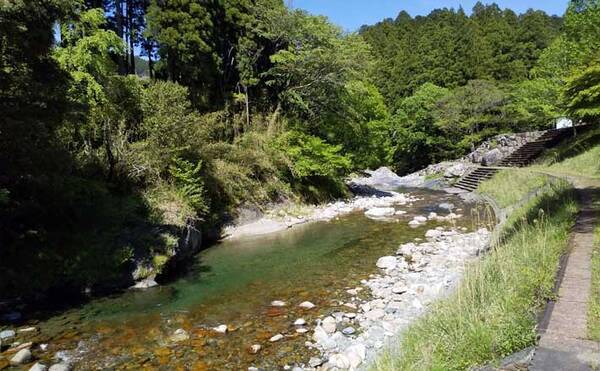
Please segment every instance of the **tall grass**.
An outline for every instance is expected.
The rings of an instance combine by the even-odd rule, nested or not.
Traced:
[[[515,204],[524,198],[530,191],[543,187],[548,181],[548,176],[537,174],[527,170],[502,170],[491,179],[480,184],[477,190],[478,193],[488,195],[496,201],[500,207],[504,208]]]
[[[492,362],[535,343],[536,339],[536,316],[551,295],[560,256],[565,250],[569,231],[573,223],[577,208],[574,195],[569,185],[563,181],[553,183],[541,194],[528,201],[504,227],[503,242],[493,247],[489,255],[468,267],[462,282],[452,295],[432,306],[428,314],[419,320],[404,333],[396,346],[387,349],[372,367],[376,370],[461,370]],[[499,192],[500,197],[509,197],[503,192]]]

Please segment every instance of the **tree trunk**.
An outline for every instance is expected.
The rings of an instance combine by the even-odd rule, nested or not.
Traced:
[[[122,0],[115,0],[115,10],[116,26],[116,30],[117,34],[122,41],[123,39],[123,29],[124,25],[123,18],[123,13]],[[126,60],[123,56],[119,56],[118,61],[118,70],[119,74],[124,75],[127,73],[127,69]]]
[[[148,66],[149,78],[152,79],[154,78],[153,66],[152,53],[152,46],[149,42],[146,47],[147,51],[148,59]]]
[[[133,25],[133,0],[127,0],[127,13],[128,27],[129,49],[129,74],[136,74],[135,67],[135,63],[134,46],[136,37],[135,32]]]
[[[246,130],[249,130],[250,128],[250,123],[249,104],[249,96],[248,89],[247,87],[243,85],[244,90],[245,94],[245,101],[246,121]]]

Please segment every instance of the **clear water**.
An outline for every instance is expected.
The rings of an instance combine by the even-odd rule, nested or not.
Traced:
[[[48,352],[35,352],[39,358],[48,359],[58,350],[67,350],[79,369],[244,369],[252,365],[269,369],[308,360],[311,354],[304,344],[311,334],[297,334],[293,325],[295,319],[302,317],[310,324],[320,315],[347,309],[340,305],[351,296],[344,289],[358,286],[361,280],[376,272],[375,262],[379,257],[394,253],[399,244],[423,237],[427,229],[450,223],[430,223],[418,228],[410,228],[406,223],[415,215],[425,215],[431,211],[446,213],[437,209],[439,202],[453,202],[464,216],[456,226],[474,229],[473,205],[466,204],[456,197],[439,192],[411,191],[423,200],[397,208],[410,212],[394,221],[373,221],[363,216],[362,212],[351,214],[330,222],[311,223],[278,233],[257,237],[226,241],[209,248],[198,255],[190,271],[171,284],[144,291],[132,291],[116,296],[94,301],[37,324],[41,331],[34,336],[33,341],[49,344]],[[168,338],[180,327],[190,334],[190,340],[174,342]],[[230,331],[226,334],[219,334],[209,329],[220,324],[227,324]],[[301,310],[297,304],[307,300],[317,305],[314,310]],[[283,300],[288,304],[282,308],[270,307],[272,300]],[[283,341],[270,343],[269,338],[278,333],[286,335]],[[250,354],[249,346],[259,344],[263,347],[258,354]]]

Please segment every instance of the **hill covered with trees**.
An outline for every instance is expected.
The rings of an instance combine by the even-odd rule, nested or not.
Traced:
[[[191,226],[211,235],[243,205],[265,205],[286,199],[317,202],[348,194],[342,178],[354,170],[389,165],[402,172],[418,169],[432,162],[460,155],[482,140],[499,132],[547,127],[553,118],[566,112],[586,120],[598,119],[598,60],[600,4],[593,0],[572,2],[564,19],[533,11],[520,15],[493,5],[477,5],[469,17],[461,10],[436,10],[426,17],[411,18],[407,13],[348,35],[324,18],[286,7],[281,0],[170,1],[124,0],[39,0],[22,2],[3,2],[0,6],[0,150],[0,298],[33,297],[57,290],[114,287],[140,263],[147,275],[161,272],[176,249],[181,230]],[[142,67],[136,49],[148,60]]]

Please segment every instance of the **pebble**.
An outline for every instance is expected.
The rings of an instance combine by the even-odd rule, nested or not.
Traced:
[[[329,358],[328,363],[329,363],[334,367],[336,367],[340,369],[346,369],[350,367],[351,365],[349,360],[345,355],[341,354],[334,354]]]
[[[349,313],[345,313],[344,316],[350,319],[352,319],[356,318],[357,314],[356,316],[356,313],[350,312]]]
[[[19,329],[18,332],[20,333],[24,333],[33,332],[37,331],[37,328],[35,327],[26,327],[28,328]]]
[[[315,357],[311,357],[308,363],[309,366],[315,368],[323,364],[323,360],[321,358]]]
[[[322,322],[321,325],[324,331],[329,334],[333,334],[336,330],[337,324],[336,325],[336,320],[332,317],[328,316],[330,317],[326,317]]]
[[[250,347],[250,351],[252,354],[256,354],[257,353],[261,350],[262,346],[258,344],[255,344]]]
[[[38,362],[39,363],[35,363],[29,370],[30,371],[45,371],[47,370],[47,366],[44,365]]]
[[[357,331],[352,327],[347,327],[343,329],[342,332],[345,335],[351,335],[355,333]]]
[[[32,355],[31,351],[27,348],[18,351],[10,360],[10,364],[13,365],[20,365],[28,363],[32,360]]]
[[[278,300],[276,300],[271,302],[271,306],[278,307],[282,307],[286,306],[286,302]]]
[[[366,313],[365,312],[365,317],[368,319],[372,320],[376,320],[381,318],[385,315],[385,311],[377,308],[378,309],[373,309]]]
[[[219,333],[223,333],[223,334],[227,332],[228,330],[227,325],[223,324],[222,324],[218,326],[213,328],[214,331]]]
[[[276,342],[281,340],[285,337],[281,334],[277,334],[275,335],[268,340],[271,342]]]
[[[67,363],[63,362],[60,363],[56,364],[55,364],[50,367],[48,371],[70,371],[71,369],[71,365]]]
[[[307,328],[301,327],[299,328],[297,328],[296,331],[298,333],[303,334],[309,331]]]
[[[298,318],[294,323],[295,326],[302,326],[306,324],[306,321],[302,318]]]
[[[306,301],[299,304],[299,307],[306,309],[311,309],[315,307],[316,306],[312,303],[308,301]]]
[[[181,329],[177,329],[174,333],[170,338],[171,341],[174,342],[180,342],[188,340],[190,338],[188,334],[185,330]]]
[[[378,268],[385,269],[391,269],[395,268],[397,264],[397,260],[396,257],[392,256],[385,256],[378,259],[376,265]]]

